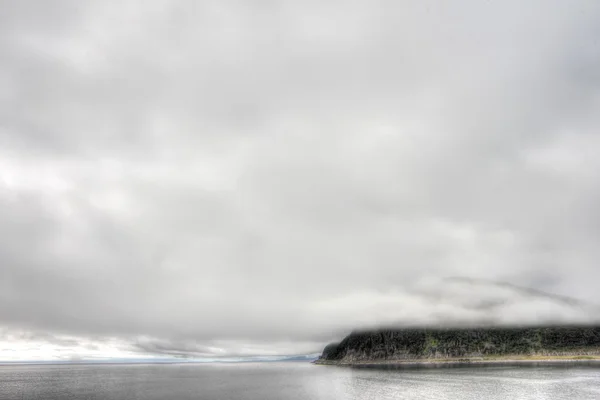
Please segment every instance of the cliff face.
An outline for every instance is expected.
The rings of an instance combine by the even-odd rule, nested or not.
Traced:
[[[339,343],[334,343],[327,345],[324,349],[321,356],[320,355],[320,359],[328,359],[331,355],[332,354],[336,352],[339,345]]]
[[[350,364],[357,362],[404,360],[415,360],[491,357],[495,356],[528,355],[553,356],[570,355],[600,355],[600,327],[529,327],[525,328],[487,328],[465,329],[391,329],[351,333],[340,343],[326,347],[320,360],[330,363]]]

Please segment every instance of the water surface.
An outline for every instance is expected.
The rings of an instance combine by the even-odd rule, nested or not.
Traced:
[[[533,368],[505,367],[408,370],[375,370],[317,366],[306,363],[259,363],[253,364],[189,364],[157,365],[18,365],[0,366],[0,400],[26,400],[30,399],[59,400],[77,399],[142,400],[189,399],[242,400],[359,399],[369,400],[382,399],[483,399],[487,400],[506,399],[600,400],[600,369],[580,367],[537,367]]]

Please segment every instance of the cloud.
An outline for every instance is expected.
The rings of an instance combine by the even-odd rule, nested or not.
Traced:
[[[57,1],[24,1],[7,6],[0,19],[0,325],[8,330],[71,337],[102,349],[102,340],[113,340],[125,352],[246,355],[311,353],[358,324],[481,320],[491,309],[498,324],[535,320],[593,320],[595,315],[552,299],[527,296],[511,287],[448,286],[448,275],[499,281],[597,304],[600,175],[594,149],[599,148],[600,6],[593,1],[473,2],[311,2],[161,1],[108,3]],[[26,344],[34,339],[14,339]]]

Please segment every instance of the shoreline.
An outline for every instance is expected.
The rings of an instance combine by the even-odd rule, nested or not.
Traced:
[[[496,367],[507,366],[528,367],[551,366],[588,366],[600,368],[600,356],[557,356],[537,357],[480,358],[442,359],[400,360],[361,361],[353,362],[343,362],[327,360],[317,360],[311,363],[318,365],[358,368],[389,369],[428,368],[437,368],[476,367]]]

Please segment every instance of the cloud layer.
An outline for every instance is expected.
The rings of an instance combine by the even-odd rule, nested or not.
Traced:
[[[596,311],[526,294],[508,287],[450,284],[444,277],[459,276],[507,282],[598,304],[600,205],[600,37],[600,4],[592,0],[515,2],[360,1],[271,2],[205,1],[85,2],[61,0],[11,2],[0,15],[0,322],[15,343],[30,343],[13,332],[76,337],[81,341],[115,341],[122,350],[152,354],[255,355],[310,353],[357,325],[388,322],[480,321],[484,317],[500,323],[553,320],[584,321],[596,319]]]

